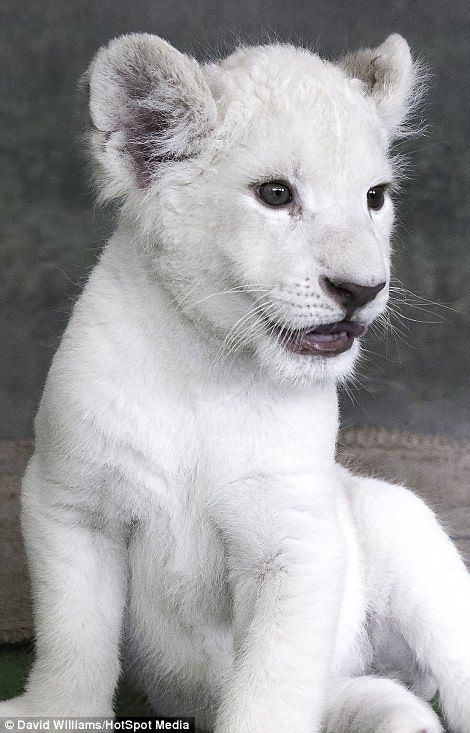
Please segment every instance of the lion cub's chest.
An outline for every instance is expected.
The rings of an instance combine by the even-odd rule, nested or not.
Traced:
[[[211,522],[210,511],[211,502],[223,488],[232,483],[237,492],[237,483],[251,477],[286,477],[286,481],[293,481],[298,473],[311,474],[311,491],[325,490],[325,480],[335,481],[334,447],[336,416],[334,410],[326,411],[318,399],[317,408],[305,399],[293,398],[288,394],[277,400],[265,394],[242,390],[229,394],[205,393],[192,408],[175,403],[172,413],[168,408],[168,431],[163,428],[152,435],[152,452],[142,459],[143,470],[138,474],[143,483],[135,488],[135,517],[140,528],[136,541],[144,554],[152,556],[144,563],[151,574],[161,574],[159,588],[163,587],[167,578],[178,574],[187,591],[196,581],[196,586],[208,588],[221,574],[221,552],[220,539]]]
[[[315,474],[323,470],[331,471],[334,466],[334,451],[337,425],[335,403],[325,404],[320,399],[316,405],[308,394],[270,393],[253,389],[249,391],[241,390],[228,396],[207,398],[200,401],[196,408],[193,428],[194,464],[195,475],[215,488],[222,483],[235,480],[255,474],[288,474],[306,471]]]

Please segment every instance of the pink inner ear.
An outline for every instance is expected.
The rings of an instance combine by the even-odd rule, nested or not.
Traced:
[[[159,164],[186,160],[190,156],[170,152],[161,152],[161,141],[168,139],[171,128],[176,122],[170,111],[163,111],[155,107],[135,103],[130,106],[127,116],[129,122],[124,123],[125,143],[125,150],[131,157],[134,163],[137,184],[140,189],[148,188]]]
[[[164,160],[164,156],[158,155],[158,139],[172,122],[161,110],[153,109],[135,104],[129,114],[130,122],[125,127],[125,137],[126,141],[125,148],[132,158],[134,163],[138,187],[144,189],[149,185],[156,166]]]
[[[134,104],[129,112],[129,123],[124,125],[125,139],[125,149],[133,159],[138,187],[143,189],[149,186],[153,175],[160,163],[184,160],[187,156],[159,152],[159,139],[166,137],[168,131],[174,122],[170,114],[156,108]]]

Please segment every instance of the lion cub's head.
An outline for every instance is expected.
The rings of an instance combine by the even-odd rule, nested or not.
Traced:
[[[358,351],[358,340],[370,322],[382,312],[387,302],[393,208],[390,191],[395,176],[388,150],[391,139],[400,134],[415,93],[417,73],[404,38],[394,34],[376,49],[362,50],[332,64],[307,51],[284,44],[241,48],[222,61],[202,65],[154,35],[140,34],[120,37],[98,52],[89,70],[93,154],[100,163],[103,197],[121,197],[124,215],[136,226],[153,270],[186,316],[221,343],[221,349],[235,358],[254,358],[278,374],[294,379],[341,377],[350,371]]]

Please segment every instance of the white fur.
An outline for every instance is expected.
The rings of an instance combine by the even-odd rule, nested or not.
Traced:
[[[322,726],[330,733],[436,733],[442,728],[428,704],[415,696],[438,690],[453,733],[470,733],[470,580],[461,559],[429,509],[406,489],[351,475],[334,462],[338,420],[335,382],[350,374],[360,346],[331,358],[291,354],[267,332],[259,313],[296,328],[342,320],[344,311],[318,285],[321,276],[367,284],[388,281],[393,208],[389,195],[381,212],[367,210],[366,190],[394,177],[387,147],[413,100],[415,71],[405,40],[393,35],[378,50],[361,52],[336,66],[291,45],[243,48],[221,62],[200,66],[154,36],[120,38],[100,51],[89,72],[94,151],[103,169],[104,196],[121,196],[121,221],[86,285],[52,365],[36,422],[36,449],[23,482],[23,523],[35,598],[38,655],[24,696],[0,705],[0,715],[112,714],[112,698],[119,670],[119,648],[153,706],[161,713],[195,715],[198,725],[221,733],[318,732]],[[252,185],[280,177],[295,188],[295,203],[284,209],[270,209],[257,200]],[[386,289],[353,317],[368,324],[384,310]]]

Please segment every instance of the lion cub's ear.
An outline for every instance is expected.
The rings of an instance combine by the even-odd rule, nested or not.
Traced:
[[[131,34],[117,38],[98,51],[85,77],[89,85],[89,102],[92,125],[92,150],[102,169],[105,196],[123,195],[133,186],[144,189],[149,186],[162,163],[181,160],[196,155],[212,129],[216,116],[215,103],[196,60],[181,53],[159,37],[148,34]]]
[[[419,101],[422,95],[423,81],[424,76],[422,66],[417,62],[413,62],[408,43],[400,34],[392,34],[381,45],[373,49],[362,49],[355,53],[349,54],[338,62],[339,66],[349,75],[362,81],[368,94],[374,99],[380,116],[386,129],[392,137],[396,137],[406,132],[404,125],[406,118]]]

